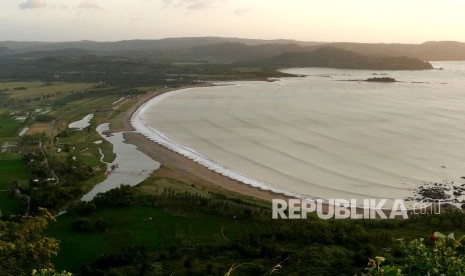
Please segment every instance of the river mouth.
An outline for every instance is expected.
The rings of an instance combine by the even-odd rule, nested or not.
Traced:
[[[105,180],[97,185],[88,193],[82,197],[81,201],[92,201],[98,193],[103,193],[123,185],[135,186],[139,184],[151,175],[156,170],[160,167],[160,163],[152,159],[138,150],[136,146],[131,144],[125,143],[124,132],[116,132],[106,135],[105,133],[109,131],[109,123],[105,123],[97,127],[97,131],[102,137],[113,145],[113,151],[116,155],[116,159],[111,163],[105,163],[103,160],[103,154],[100,149],[102,163],[107,164],[107,176]]]
[[[281,79],[275,82],[237,82],[232,85],[201,88],[193,88],[167,93],[148,102],[135,113],[132,121],[138,132],[220,173],[254,186],[298,197],[358,199],[375,198],[400,199],[411,197],[418,187],[430,182],[462,184],[465,173],[465,160],[462,154],[465,150],[465,93],[465,70],[462,63],[448,62],[434,65],[445,70],[413,71],[385,71],[381,72],[319,68],[305,69],[290,69],[284,71],[306,77]],[[394,83],[370,83],[361,81],[378,75],[391,77],[399,81]]]

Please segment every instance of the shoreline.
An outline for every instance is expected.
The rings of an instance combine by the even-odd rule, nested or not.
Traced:
[[[181,172],[190,174],[197,178],[224,189],[241,194],[241,195],[271,202],[272,199],[284,199],[295,198],[291,196],[261,189],[228,177],[212,170],[156,142],[151,140],[144,135],[138,132],[134,127],[131,121],[136,112],[146,103],[159,96],[166,93],[191,88],[189,87],[163,91],[152,92],[139,99],[136,104],[132,106],[127,110],[123,120],[124,132],[124,137],[127,143],[133,144],[142,152],[151,158],[159,162],[164,166]],[[158,172],[154,170],[154,175]]]
[[[174,170],[175,174],[182,175],[187,175],[207,182],[214,186],[222,188],[239,194],[243,196],[263,200],[270,202],[273,199],[283,199],[287,200],[293,198],[305,200],[323,200],[324,209],[331,205],[330,201],[314,197],[299,194],[255,179],[217,163],[198,153],[194,150],[171,141],[166,135],[146,125],[140,116],[144,110],[157,102],[155,98],[160,97],[159,100],[163,100],[163,96],[167,97],[166,93],[174,93],[197,87],[198,86],[190,86],[169,90],[153,92],[145,95],[126,111],[124,118],[124,129],[128,132],[124,133],[125,142],[135,145],[142,152],[160,163],[167,168]],[[367,208],[357,204],[354,206],[358,211]],[[389,209],[381,208],[385,211],[389,211]],[[139,127],[133,125],[140,124]],[[407,207],[408,210],[412,209]]]

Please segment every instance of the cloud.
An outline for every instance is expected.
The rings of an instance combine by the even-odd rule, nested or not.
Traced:
[[[25,10],[23,9],[28,9],[41,8],[47,6],[45,0],[28,0],[24,2],[19,4],[19,8]]]
[[[220,6],[226,3],[226,0],[162,0],[162,1],[165,5],[166,6],[172,6],[180,8],[185,8],[189,10],[196,10],[215,7]]]
[[[96,3],[92,0],[83,0],[77,7],[77,8],[84,9],[101,9],[101,7]]]

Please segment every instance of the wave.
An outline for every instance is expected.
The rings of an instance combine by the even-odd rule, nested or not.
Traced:
[[[132,116],[131,123],[137,132],[145,136],[150,140],[191,160],[213,171],[229,178],[259,189],[285,195],[291,197],[302,199],[314,200],[318,199],[330,204],[329,199],[310,195],[292,190],[294,188],[281,187],[255,178],[233,169],[202,154],[194,149],[179,143],[173,140],[166,134],[152,126],[144,120],[145,115],[151,109],[166,99],[173,96],[193,90],[195,88],[188,88],[164,93],[151,99],[140,106]],[[335,175],[340,178],[350,179],[358,183],[363,183],[367,187],[372,187],[397,188],[390,185],[384,185],[375,181],[353,177],[349,175],[301,158],[297,155],[282,151],[263,144],[259,143],[260,146],[278,152],[287,158],[297,160],[315,168],[321,171]],[[347,142],[336,136],[292,123],[294,127],[300,130],[304,130],[322,138],[341,143]],[[331,156],[341,156],[333,151],[327,152],[316,145],[307,141],[293,138],[290,134],[279,134],[288,137],[297,143],[309,146],[319,151]],[[390,175],[399,176],[396,172],[370,164],[358,164],[364,165],[372,170]],[[401,135],[405,136],[405,133],[401,133],[395,129],[380,128],[384,134]],[[365,196],[353,192],[326,187],[325,191],[329,190],[343,192],[348,195]],[[407,160],[402,160],[406,163],[416,168],[420,171],[425,170],[425,168]],[[254,125],[254,123],[231,114],[237,120],[242,121],[248,125]],[[405,185],[397,189],[407,192],[411,191],[413,187]],[[386,155],[382,152],[376,150],[371,153],[381,156]],[[229,85],[241,87],[243,83],[227,83]],[[412,127],[421,132],[426,132],[426,130],[417,126]],[[410,183],[419,179],[407,177]],[[378,136],[371,133],[366,133],[368,136],[376,138]],[[262,126],[265,131],[273,132],[273,130]],[[281,171],[281,174],[294,178],[293,176]],[[322,185],[315,185],[315,183],[310,183],[312,186],[321,188]],[[209,124],[216,125],[214,121],[206,120]],[[318,118],[310,118],[311,121],[318,121]],[[230,98],[228,104],[235,104]],[[371,195],[370,198],[382,198],[380,197]],[[365,111],[357,111],[365,115]],[[218,147],[222,146],[219,144],[214,143]],[[375,118],[375,120],[379,120],[383,118]],[[299,177],[298,182],[303,181]],[[255,161],[247,158],[251,162]],[[264,164],[258,164],[257,165],[264,166]],[[372,114],[366,114],[368,116]]]
[[[191,90],[191,88],[184,89],[167,92],[153,98],[146,102],[138,108],[131,118],[131,123],[135,130],[146,137],[150,140],[175,152],[182,155],[195,162],[205,167],[210,170],[232,179],[259,189],[285,195],[291,197],[302,199],[309,199],[314,200],[319,199],[328,202],[327,200],[298,193],[294,191],[288,190],[254,178],[230,168],[205,156],[193,149],[177,143],[171,139],[165,134],[151,127],[143,120],[142,116],[144,112],[165,99],[174,95]],[[238,85],[236,84],[228,84],[231,85]]]

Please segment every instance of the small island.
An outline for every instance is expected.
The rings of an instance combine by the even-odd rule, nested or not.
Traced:
[[[389,77],[372,77],[374,78],[369,78],[365,80],[368,82],[379,82],[388,83],[397,82],[397,80],[393,78]]]

